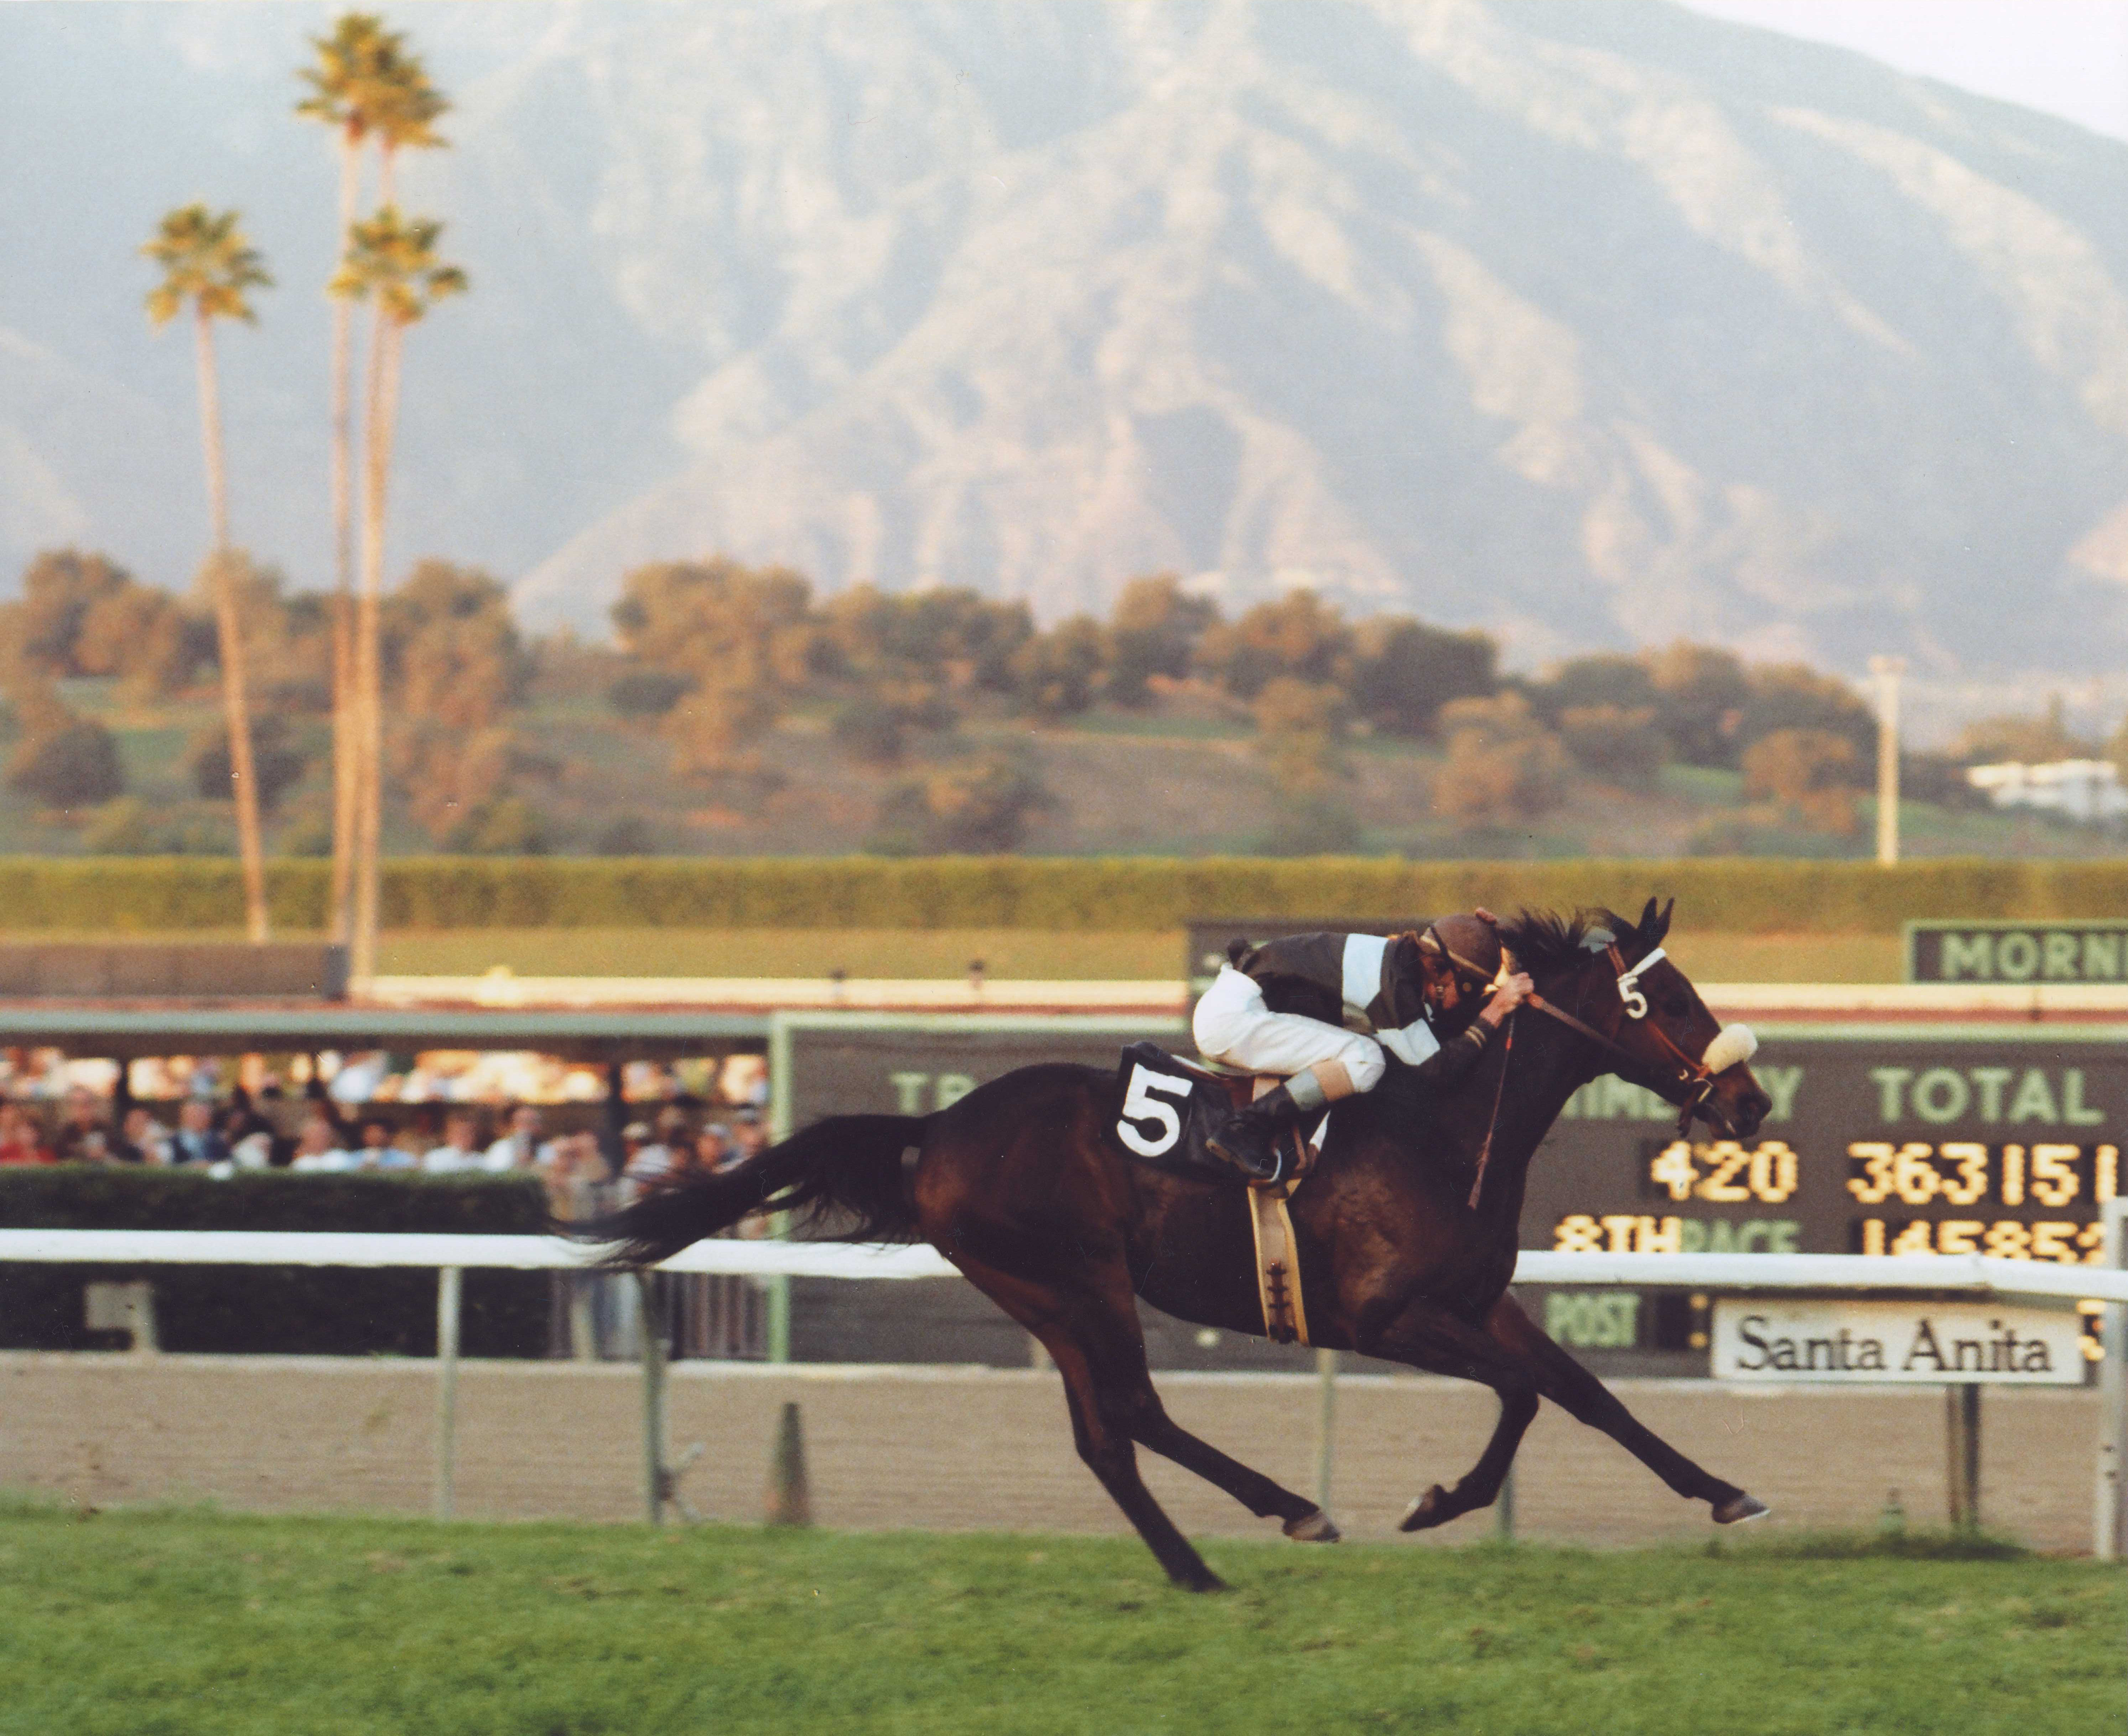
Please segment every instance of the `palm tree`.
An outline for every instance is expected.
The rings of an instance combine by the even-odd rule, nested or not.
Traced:
[[[401,149],[436,149],[448,142],[434,130],[433,123],[450,108],[448,100],[430,83],[418,56],[397,55],[373,121],[380,149],[379,197],[385,206],[396,204],[396,155]]]
[[[331,931],[340,940],[347,937],[359,780],[352,718],[354,655],[354,562],[351,496],[352,307],[347,299],[332,298],[330,491],[335,535],[335,581],[333,607],[334,782]],[[355,220],[360,198],[360,154],[398,43],[374,15],[349,12],[340,18],[331,36],[311,39],[317,62],[300,72],[312,92],[295,111],[335,129],[340,145],[339,234],[344,242]]]
[[[405,331],[436,302],[468,287],[464,273],[440,261],[435,249],[443,225],[434,219],[406,219],[388,205],[371,219],[352,225],[345,259],[330,287],[337,297],[375,303],[366,388],[361,575],[354,677],[360,763],[363,769],[356,826],[350,967],[358,980],[374,975],[377,954],[382,804],[381,597],[386,500]]]
[[[344,247],[353,229],[360,198],[360,156],[364,143],[373,137],[381,146],[385,203],[391,203],[393,155],[398,149],[440,146],[431,124],[449,106],[430,83],[420,60],[406,51],[404,35],[387,30],[376,15],[350,12],[339,18],[331,36],[311,39],[317,61],[299,74],[312,90],[296,111],[334,129],[340,145],[339,230]],[[345,296],[333,297],[331,490],[335,538],[335,589],[334,603],[335,776],[332,932],[343,940],[349,938],[356,835],[364,784],[373,773],[363,764],[354,713],[357,616],[354,596],[351,494],[352,306]]]
[[[226,474],[212,327],[216,318],[230,317],[256,322],[247,292],[272,285],[262,259],[245,238],[234,209],[215,216],[202,203],[169,212],[142,252],[164,269],[164,279],[145,298],[150,318],[159,328],[189,306],[192,309],[212,542],[211,561],[249,937],[256,943],[268,938],[268,921],[246,686],[246,669],[236,589],[240,563],[229,546]]]

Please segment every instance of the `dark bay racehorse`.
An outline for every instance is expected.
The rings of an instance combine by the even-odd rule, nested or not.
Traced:
[[[1412,1506],[1404,1530],[1432,1527],[1493,1501],[1541,1397],[1614,1438],[1683,1497],[1707,1501],[1719,1524],[1757,1515],[1764,1506],[1660,1440],[1594,1378],[1535,1326],[1509,1297],[1528,1162],[1573,1091],[1606,1070],[1645,1086],[1732,1138],[1755,1135],[1769,1102],[1684,974],[1656,952],[1670,922],[1651,899],[1638,924],[1603,912],[1568,920],[1530,912],[1500,926],[1503,940],[1538,993],[1458,1091],[1427,1099],[1389,1076],[1374,1093],[1336,1104],[1319,1165],[1290,1199],[1312,1341],[1489,1385],[1501,1400],[1498,1425],[1477,1463],[1451,1489],[1435,1485]],[[613,1264],[646,1265],[763,1208],[810,1212],[846,1240],[926,1240],[1047,1348],[1063,1378],[1077,1449],[1176,1582],[1201,1591],[1219,1583],[1140,1480],[1134,1446],[1147,1446],[1198,1473],[1302,1541],[1334,1541],[1338,1532],[1315,1503],[1218,1451],[1169,1419],[1151,1383],[1134,1296],[1183,1319],[1242,1334],[1262,1334],[1247,1200],[1233,1183],[1172,1174],[1133,1160],[1115,1136],[1121,1097],[1112,1070],[1042,1064],[1004,1074],[930,1117],[846,1116],[824,1120],[730,1170],[686,1180],[579,1234],[620,1244]]]

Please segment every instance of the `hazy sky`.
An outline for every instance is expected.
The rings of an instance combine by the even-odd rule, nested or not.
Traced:
[[[1684,0],[1698,12],[1855,50],[1909,72],[2059,116],[2112,136],[2128,139],[2128,0]]]

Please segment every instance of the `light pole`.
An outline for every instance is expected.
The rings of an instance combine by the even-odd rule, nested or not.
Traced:
[[[1898,704],[1899,681],[1907,666],[1903,657],[1879,655],[1869,658],[1869,671],[1878,686],[1879,732],[1879,737],[1876,843],[1877,861],[1883,866],[1893,866],[1898,861],[1899,739]]]

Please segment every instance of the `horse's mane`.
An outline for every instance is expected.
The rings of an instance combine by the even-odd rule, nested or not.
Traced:
[[[1551,911],[1524,909],[1497,925],[1499,938],[1514,958],[1518,969],[1532,975],[1546,975],[1573,967],[1586,954],[1589,937],[1594,930],[1606,930],[1619,939],[1638,936],[1637,926],[1610,911],[1598,908],[1578,908],[1570,918]]]

